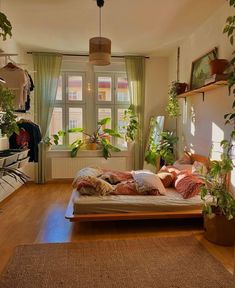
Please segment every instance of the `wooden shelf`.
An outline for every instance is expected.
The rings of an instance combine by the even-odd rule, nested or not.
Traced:
[[[197,94],[201,93],[203,94],[208,91],[216,89],[222,86],[226,86],[227,85],[227,81],[226,80],[222,80],[220,81],[214,82],[203,86],[203,87],[197,89],[191,90],[181,94],[177,95],[177,98],[184,98]]]

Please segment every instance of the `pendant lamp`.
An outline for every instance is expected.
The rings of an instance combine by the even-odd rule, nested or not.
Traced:
[[[100,9],[99,14],[99,37],[94,37],[89,40],[89,59],[90,63],[94,65],[101,66],[109,65],[111,61],[111,40],[107,38],[101,37],[101,8],[104,4],[104,0],[97,0],[97,5]]]

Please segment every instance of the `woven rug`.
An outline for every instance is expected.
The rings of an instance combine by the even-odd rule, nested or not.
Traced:
[[[11,260],[1,276],[0,283],[0,288],[42,288],[46,287],[59,288],[63,287],[70,288],[150,288],[154,287],[165,288],[233,288],[233,277],[223,266],[204,249],[198,241],[191,237],[168,238],[162,237],[160,238],[145,238],[130,240],[110,240],[75,243],[51,244],[38,244],[18,246],[15,251]]]

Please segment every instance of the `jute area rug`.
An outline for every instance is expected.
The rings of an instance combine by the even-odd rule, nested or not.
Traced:
[[[18,246],[15,251],[11,260],[2,275],[0,281],[0,288],[39,288],[49,287],[58,288],[62,287],[71,288],[150,288],[154,287],[165,288],[233,288],[233,277],[223,266],[204,249],[198,241],[191,237],[167,238],[161,238],[145,238],[130,240],[112,240],[75,243],[51,244],[39,244]]]

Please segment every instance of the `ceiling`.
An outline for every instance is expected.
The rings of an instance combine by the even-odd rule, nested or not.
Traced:
[[[188,36],[212,14],[224,4],[225,0],[131,0],[106,0],[102,9],[102,36],[112,39],[112,54],[130,54],[157,55],[175,46],[177,42]],[[58,51],[66,53],[88,53],[88,48],[89,38],[98,36],[99,10],[95,0],[26,0],[22,1],[16,0],[1,0],[2,11],[8,16],[13,26],[13,38],[28,51]]]

